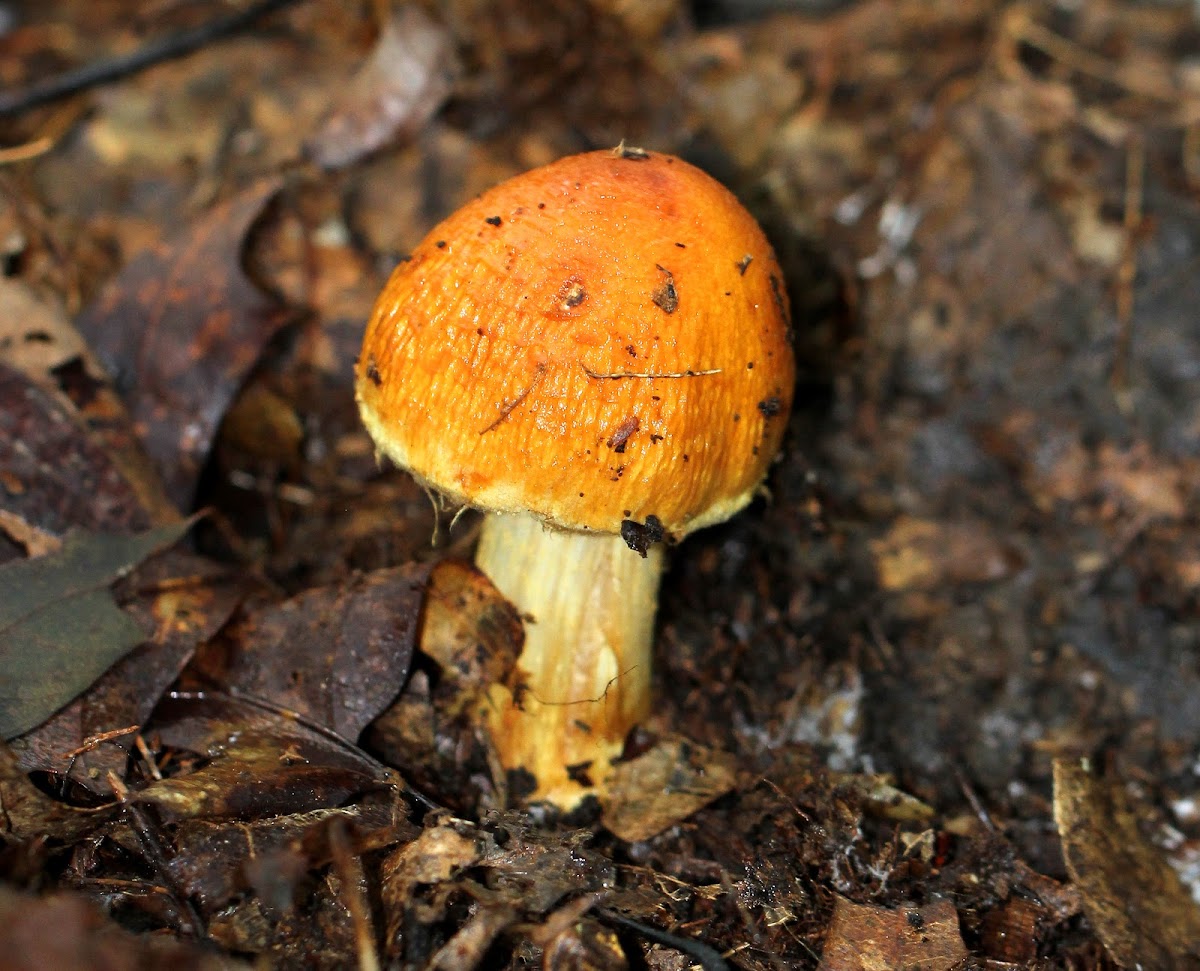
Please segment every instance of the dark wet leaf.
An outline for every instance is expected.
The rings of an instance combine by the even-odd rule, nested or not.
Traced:
[[[291,315],[247,277],[241,266],[242,247],[250,227],[277,190],[279,181],[269,179],[216,207],[176,239],[159,245],[132,261],[79,319],[79,328],[114,376],[117,388],[130,408],[146,449],[160,471],[171,499],[181,508],[191,508],[197,480],[222,417],[271,338],[289,321]]]
[[[70,529],[142,531],[155,522],[140,503],[137,491],[83,425],[73,419],[64,400],[0,362],[0,508],[42,531],[59,537]]]
[[[232,692],[263,698],[294,711],[352,741],[394,699],[407,678],[429,566],[412,565],[355,576],[343,585],[312,589],[283,603],[260,610],[228,632],[232,656],[227,669],[216,677],[219,684]]]
[[[70,535],[61,551],[34,559],[0,566],[0,660],[0,730],[6,739],[31,729],[87,688],[101,673],[144,640],[140,625],[116,605],[108,586],[154,552],[176,541],[191,525],[189,520],[134,535]]]
[[[137,802],[155,805],[165,820],[226,817],[250,819],[336,807],[359,795],[403,785],[398,775],[339,737],[301,720],[296,716],[253,701],[212,694],[168,696],[156,710],[151,728],[168,746],[194,753],[202,760],[194,771],[150,783],[133,797]]]
[[[22,894],[0,886],[0,966],[6,969],[71,969],[75,971],[230,971],[249,968],[244,962],[215,953],[198,945],[160,936],[136,935],[122,929],[81,897],[64,894],[42,897]]]
[[[307,144],[308,155],[319,165],[328,169],[343,168],[387,144],[411,137],[438,111],[451,92],[450,64],[453,58],[452,44],[445,30],[416,5],[407,4],[397,8],[383,24],[373,52],[344,90],[319,130]]]
[[[36,526],[60,534],[69,528],[138,530],[177,519],[179,514],[163,494],[161,482],[135,436],[132,420],[102,368],[59,303],[12,278],[0,278],[0,366],[14,369],[39,390],[26,401],[13,396],[14,381],[6,375],[0,414],[0,464],[20,490],[0,489],[0,506],[18,513]],[[4,424],[20,422],[19,432],[5,436]]]
[[[232,581],[227,569],[184,551],[172,551],[137,569],[125,586],[135,580],[139,593],[123,607],[141,628],[146,641],[107,670],[90,688],[29,732],[10,741],[23,769],[68,774],[76,783],[106,796],[110,791],[108,771],[123,779],[127,755],[136,737],[133,731],[89,746],[86,741],[118,729],[140,727],[191,656],[197,645],[212,637],[227,620],[245,591]]]
[[[42,837],[67,844],[98,826],[111,816],[116,807],[110,806],[94,810],[79,809],[54,800],[33,785],[8,747],[0,743],[0,836],[10,836],[24,840]]]
[[[1067,868],[1082,897],[1082,910],[1114,960],[1123,967],[1185,967],[1200,958],[1200,909],[1160,851],[1141,834],[1133,804],[1121,784],[1097,778],[1076,759],[1057,759],[1054,764],[1054,812]]]
[[[252,821],[195,819],[181,821],[174,834],[174,855],[169,866],[180,888],[207,914],[222,909],[238,894],[254,892],[268,910],[282,911],[293,907],[302,878],[331,861],[330,826],[336,822],[352,829],[354,851],[361,853],[384,848],[413,839],[419,830],[407,820],[408,806],[399,792],[393,790],[382,799],[346,807],[322,809]]]
[[[370,745],[390,764],[403,766],[413,785],[452,806],[470,805],[486,782],[486,739],[480,730],[477,709],[489,686],[501,680],[513,669],[523,641],[523,625],[519,613],[478,569],[457,559],[439,562],[429,575],[417,644],[421,657],[403,691],[370,728]],[[431,673],[429,662],[437,667]]]
[[[265,955],[270,959],[262,963],[270,967],[339,971],[343,968],[359,966],[352,960],[356,950],[355,927],[344,899],[345,889],[331,873],[304,886],[303,907],[279,910],[257,896],[251,896],[213,915],[207,927],[209,940],[230,951]]]

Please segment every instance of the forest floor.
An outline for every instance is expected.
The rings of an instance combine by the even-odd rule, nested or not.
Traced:
[[[0,386],[0,946],[0,968],[286,967],[751,969],[1200,967],[1200,228],[1200,16],[1191,2],[934,0],[686,4],[679,0],[447,0],[425,3],[292,2],[181,57],[34,107],[16,99],[33,81],[115,58],[251,5],[52,0],[0,6]],[[447,214],[497,181],[564,155],[622,142],[687,158],[728,185],[763,224],[785,271],[800,371],[787,437],[764,500],[671,548],[657,617],[654,715],[630,742],[628,785],[569,817],[522,804],[472,716],[474,697],[513,664],[521,621],[469,563],[478,518],[442,518],[407,474],[379,466],[354,404],[353,370],[365,321],[389,271]]]

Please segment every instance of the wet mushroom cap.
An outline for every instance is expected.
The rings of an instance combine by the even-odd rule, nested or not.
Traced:
[[[489,511],[530,513],[557,527],[619,533],[623,521],[645,522],[652,515],[674,537],[728,518],[751,499],[780,443],[791,402],[794,373],[787,305],[779,266],[760,228],[729,191],[700,170],[674,157],[655,153],[601,151],[569,157],[503,182],[440,223],[392,275],[372,312],[355,381],[362,419],[381,452],[449,498]]]

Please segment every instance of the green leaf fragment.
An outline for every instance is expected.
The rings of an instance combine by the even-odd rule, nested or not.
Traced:
[[[53,554],[0,566],[0,733],[6,741],[35,727],[88,688],[102,673],[146,639],[140,626],[116,604],[108,587],[152,554],[176,542],[194,521],[189,519],[134,535],[100,534],[70,534],[61,549]]]

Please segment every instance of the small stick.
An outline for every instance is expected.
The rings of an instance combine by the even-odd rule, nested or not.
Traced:
[[[1130,93],[1153,99],[1174,107],[1183,100],[1183,92],[1171,86],[1158,83],[1153,79],[1146,80],[1126,75],[1112,62],[1081,47],[1070,40],[1035,22],[1022,11],[1009,22],[1008,29],[1013,39],[1025,43],[1074,71],[1117,86]]]
[[[589,378],[610,380],[627,379],[675,379],[720,374],[722,369],[687,370],[680,372],[615,372],[607,373],[594,371],[581,365]]]
[[[697,961],[704,971],[729,971],[730,967],[721,954],[710,946],[698,940],[669,933],[658,928],[633,920],[606,908],[596,908],[595,912],[602,921],[637,934],[653,942],[673,949]]]
[[[294,3],[298,0],[262,0],[255,4],[211,21],[151,42],[127,55],[89,63],[14,91],[0,92],[0,116],[18,114],[38,106],[61,99],[82,91],[119,80],[159,63],[183,57],[220,38],[248,27],[261,18]]]
[[[1137,266],[1137,240],[1142,226],[1143,216],[1142,202],[1145,160],[1144,144],[1139,136],[1131,139],[1128,147],[1126,168],[1123,227],[1125,231],[1121,261],[1117,269],[1116,304],[1118,328],[1112,373],[1112,385],[1119,394],[1128,391],[1131,362],[1133,330],[1134,288]]]
[[[48,152],[55,144],[54,140],[48,136],[43,135],[28,142],[18,145],[0,149],[0,165],[6,165],[18,162],[30,160]]]
[[[62,758],[74,761],[81,755],[98,748],[100,744],[111,740],[138,732],[141,726],[135,725],[115,729],[92,735],[83,740],[82,745],[64,754]]]
[[[366,881],[362,859],[351,845],[350,837],[343,822],[335,818],[330,825],[328,835],[334,869],[342,885],[341,898],[351,917],[357,953],[359,971],[379,971],[380,965],[375,943],[375,933],[371,917],[370,905],[364,889]]]
[[[530,384],[518,394],[516,398],[502,404],[499,416],[490,424],[479,432],[481,436],[492,431],[505,421],[514,410],[522,404],[538,385],[546,373],[546,365],[540,362],[536,367],[535,373]]]

